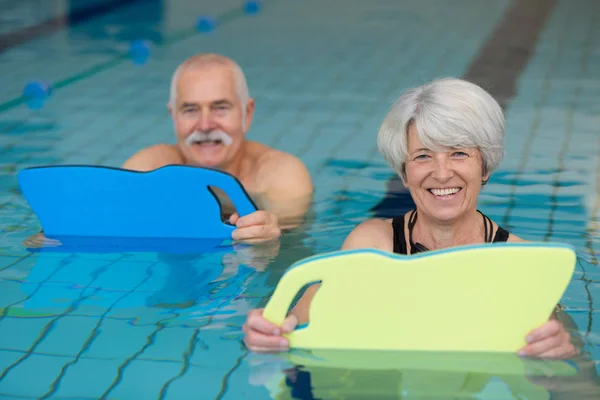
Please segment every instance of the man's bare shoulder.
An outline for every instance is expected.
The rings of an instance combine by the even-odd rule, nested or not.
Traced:
[[[175,145],[167,144],[158,144],[143,149],[139,151],[132,156],[123,164],[122,168],[139,171],[149,171],[171,164],[182,164],[184,161],[179,151]]]
[[[287,187],[292,183],[302,191],[309,192],[313,191],[312,181],[307,167],[299,158],[293,155],[264,145],[260,145],[260,155],[256,161],[256,169],[260,180],[271,183],[267,185],[276,190],[280,186]]]
[[[314,189],[309,171],[300,159],[291,154],[280,151],[261,144],[253,143],[251,150],[254,156],[252,167],[253,175],[252,179],[255,184],[255,189],[260,199],[261,208],[274,213],[279,219],[280,227],[287,229],[292,229],[301,223],[312,202],[312,198]]]

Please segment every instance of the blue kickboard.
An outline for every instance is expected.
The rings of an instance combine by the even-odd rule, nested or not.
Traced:
[[[222,221],[220,203],[209,187],[217,187],[227,194],[241,217],[258,209],[241,184],[234,176],[218,170],[196,166],[170,165],[148,172],[141,172],[102,166],[69,165],[64,166],[49,166],[28,168],[18,172],[18,179],[23,195],[39,219],[46,237],[54,238],[65,237],[104,237],[142,239],[146,238],[195,239],[229,239],[235,227]]]

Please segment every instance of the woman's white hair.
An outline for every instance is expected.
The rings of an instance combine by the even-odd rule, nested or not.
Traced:
[[[191,69],[201,68],[212,65],[226,66],[231,68],[234,75],[237,95],[242,105],[242,116],[245,117],[246,110],[246,106],[250,98],[246,78],[240,66],[233,60],[225,56],[211,53],[196,55],[183,62],[175,71],[171,80],[169,106],[175,107],[177,92],[177,83],[181,74],[184,70]]]
[[[386,161],[405,179],[405,164],[408,158],[407,135],[409,126],[414,123],[420,140],[425,147],[435,151],[443,151],[448,148],[459,148],[474,147],[480,150],[483,160],[483,175],[490,173],[498,167],[504,156],[504,146],[505,124],[503,112],[497,101],[488,93],[480,87],[464,80],[453,78],[442,78],[404,92],[394,104],[381,125],[378,136],[378,147]]]

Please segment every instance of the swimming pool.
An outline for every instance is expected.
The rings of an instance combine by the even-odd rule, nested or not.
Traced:
[[[597,390],[590,379],[531,381],[481,374],[452,374],[435,371],[363,371],[295,369],[280,357],[249,354],[242,348],[240,327],[249,309],[264,304],[286,267],[302,257],[339,248],[349,229],[370,216],[398,212],[382,201],[392,174],[376,151],[375,134],[390,102],[405,88],[441,75],[464,76],[513,5],[508,1],[457,0],[450,9],[433,0],[414,2],[340,0],[270,1],[258,15],[244,15],[237,0],[216,1],[133,1],[43,37],[19,44],[1,53],[2,87],[0,103],[0,398],[260,398],[407,398],[428,390],[443,397],[506,398],[549,398],[547,387],[557,384],[569,399],[586,398]],[[299,232],[284,236],[279,247],[238,247],[233,251],[201,255],[28,253],[20,243],[40,227],[18,190],[15,172],[27,166],[82,163],[118,166],[137,149],[161,141],[172,142],[172,126],[165,108],[171,72],[191,53],[213,51],[234,57],[244,68],[257,109],[250,137],[302,157],[315,179],[315,202],[309,222]],[[585,339],[596,371],[600,371],[599,281],[600,108],[598,4],[591,0],[573,2],[557,0],[533,45],[532,54],[515,80],[516,92],[507,105],[507,156],[481,195],[480,208],[492,218],[526,239],[566,241],[576,247],[579,257],[578,269],[562,303]],[[47,79],[56,87],[50,100],[42,110],[29,110],[19,97],[24,84],[31,79]],[[141,37],[153,40],[152,57],[145,65],[132,64],[125,54],[130,41]],[[212,35],[200,35],[193,29],[196,18],[204,14],[219,16],[220,25]],[[56,0],[47,17],[62,13],[68,2]],[[500,57],[487,61],[508,68],[513,60]]]

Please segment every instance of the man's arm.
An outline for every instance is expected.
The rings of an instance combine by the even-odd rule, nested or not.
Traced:
[[[158,144],[141,150],[136,153],[127,160],[122,166],[122,168],[131,170],[147,172],[171,164],[181,164],[183,161],[179,153],[172,145],[164,144]]]
[[[304,164],[297,158],[291,155],[279,152],[276,156],[271,157],[261,168],[262,179],[268,183],[262,203],[264,203],[265,210],[275,214],[278,218],[280,229],[293,229],[299,226],[302,222],[313,200],[313,184],[308,170]]]

